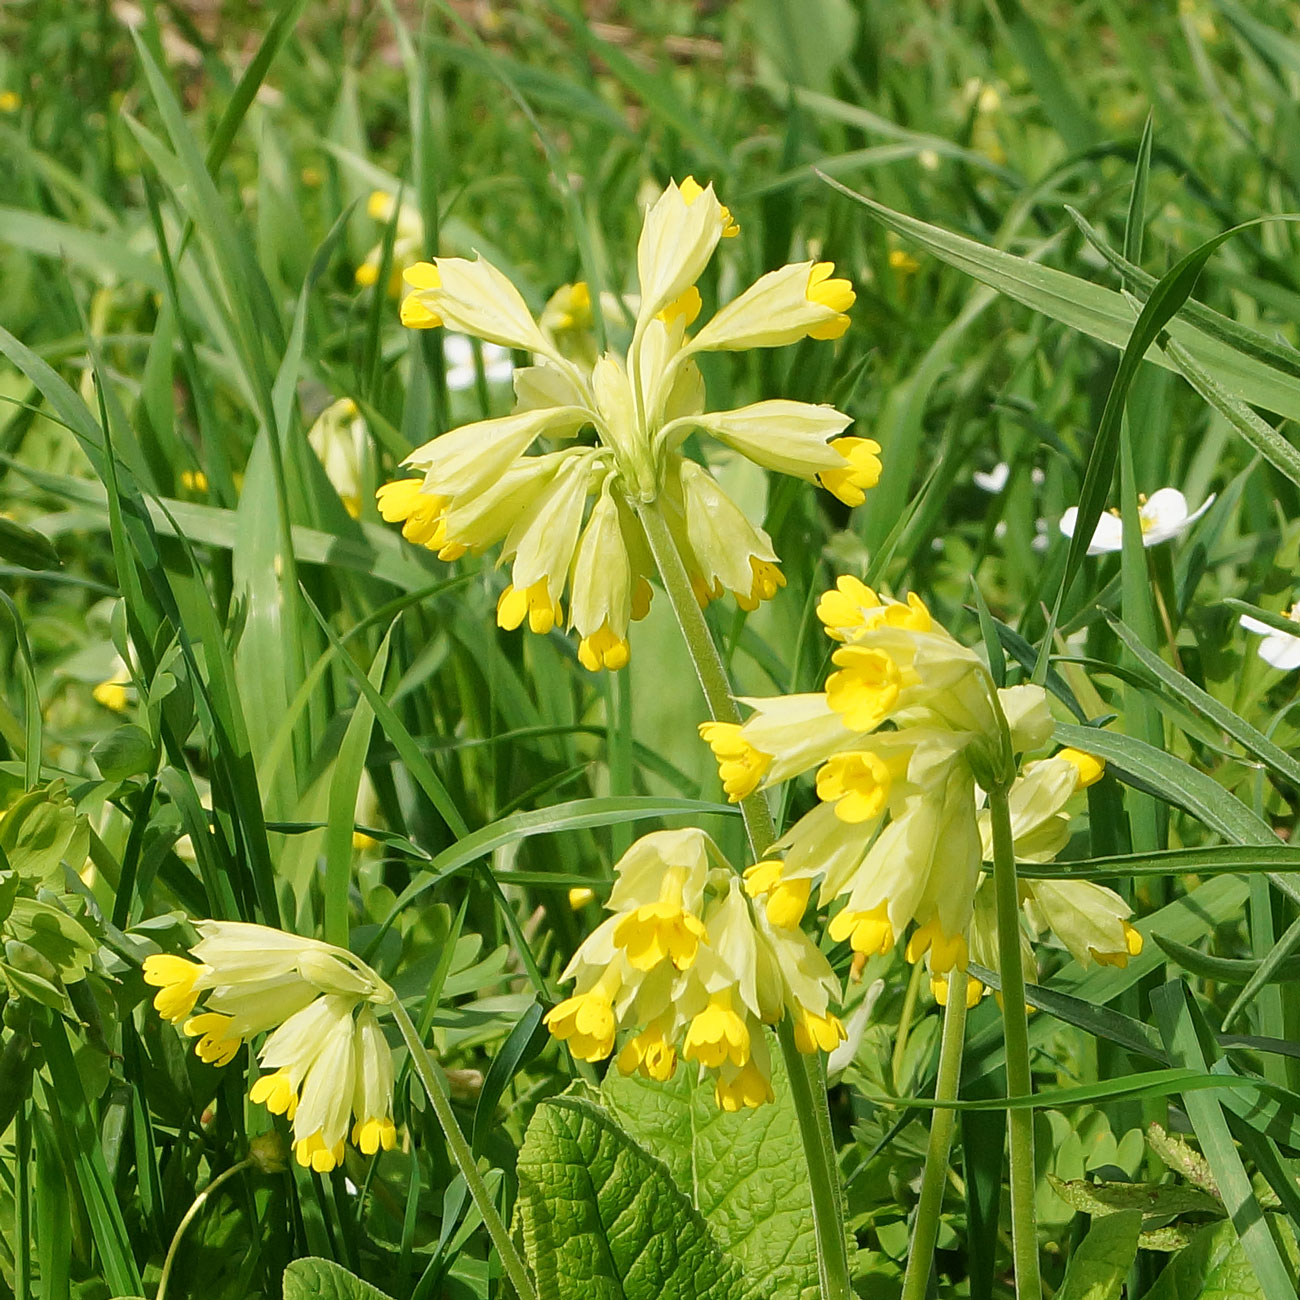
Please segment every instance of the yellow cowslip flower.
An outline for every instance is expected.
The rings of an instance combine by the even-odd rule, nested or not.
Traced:
[[[349,514],[359,519],[367,474],[369,437],[366,425],[355,402],[349,398],[342,398],[332,403],[321,412],[308,431],[308,442],[323,466],[326,475]]]
[[[615,866],[617,879],[606,905],[612,915],[582,943],[562,976],[575,981],[575,993],[548,1012],[544,1022],[577,1058],[594,1062],[612,1055],[620,1030],[631,1030],[616,1058],[619,1070],[663,1081],[671,1077],[682,1058],[714,1072],[718,1106],[731,1110],[771,1100],[770,1063],[763,1030],[791,1014],[801,1051],[829,1050],[843,1038],[843,1029],[829,1007],[840,991],[828,962],[797,924],[810,889],[806,880],[783,885],[779,864],[761,863],[746,872],[746,884],[722,864],[717,848],[701,830],[656,832],[639,839]],[[757,909],[747,895],[766,902]]]
[[[759,465],[821,484],[842,500],[857,505],[880,476],[879,445],[869,439],[842,437],[850,418],[828,406],[774,399],[727,411],[709,411],[697,358],[702,352],[785,345],[804,338],[837,339],[847,327],[853,288],[826,263],[803,262],[771,273],[724,307],[694,337],[689,334],[703,303],[696,283],[720,240],[740,230],[711,189],[689,179],[668,186],[647,210],[637,252],[638,306],[626,348],[598,355],[591,337],[593,294],[584,282],[562,286],[536,320],[515,285],[486,259],[442,258],[408,267],[400,318],[411,329],[454,329],[498,346],[532,354],[536,364],[514,372],[516,406],[512,414],[451,430],[414,451],[404,462],[420,476],[381,489],[381,513],[410,539],[449,560],[502,543],[501,563],[511,566],[509,586],[498,609],[498,624],[547,632],[564,621],[563,595],[569,586],[569,623],[579,636],[579,662],[592,671],[628,663],[628,626],[647,612],[655,567],[635,508],[659,503],[701,605],[730,592],[747,612],[774,596],[785,582],[768,534],[751,524],[703,465],[681,451],[691,434],[705,433]],[[623,304],[611,297],[605,317],[615,329]]]
[[[739,727],[705,723],[700,732],[714,749],[725,781],[743,794],[815,771],[819,803],[776,843],[772,859],[752,869],[751,894],[768,899],[767,920],[775,926],[789,914],[797,924],[814,882],[820,880],[819,906],[843,900],[828,926],[831,939],[849,942],[857,955],[886,954],[911,930],[906,949],[909,960],[925,960],[936,980],[968,962],[967,934],[985,853],[977,786],[1005,769],[1015,753],[1035,751],[1048,743],[1053,725],[1042,688],[1027,685],[996,689],[980,657],[954,640],[913,594],[905,603],[884,598],[855,578],[843,578],[821,598],[818,613],[838,647],[823,692],[742,700],[753,712]],[[1019,810],[1024,849],[1050,854],[1059,851],[1065,819],[1059,808],[1075,789],[1081,769],[1066,759],[1033,765],[1011,790],[1013,826]],[[810,1042],[830,1032],[809,1020],[804,1030]],[[788,892],[801,885],[802,899]]]
[[[395,195],[383,190],[374,190],[369,197],[366,209],[368,217],[386,227],[396,219],[391,258],[391,274],[386,290],[389,297],[398,298],[402,292],[404,271],[418,262],[424,247],[424,228],[421,216],[414,206],[404,202],[399,206]],[[358,287],[371,287],[377,283],[383,258],[384,241],[380,240],[370,250],[354,272]]]
[[[352,1141],[366,1155],[393,1148],[397,1137],[392,1118],[393,1067],[391,1053],[373,1010],[394,1000],[392,990],[351,953],[322,942],[247,923],[206,921],[196,925],[202,937],[189,958],[155,953],[144,961],[144,981],[158,989],[153,1006],[197,1041],[196,1052],[207,1064],[229,1065],[245,1042],[272,1030],[258,1054],[263,1073],[253,1084],[249,1098],[292,1122],[296,1157],[300,1165],[325,1173],[341,1164],[350,1118]],[[200,998],[205,1009],[193,1015]]]
[[[22,102],[21,96],[13,90],[0,91],[0,113],[11,114],[15,113],[21,108]]]

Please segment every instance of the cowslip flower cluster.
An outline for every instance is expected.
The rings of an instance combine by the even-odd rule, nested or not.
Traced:
[[[782,890],[806,892],[819,881],[818,908],[841,904],[828,924],[831,939],[848,942],[860,959],[887,952],[907,933],[906,957],[927,962],[936,996],[945,997],[949,972],[965,968],[971,953],[971,927],[984,862],[992,855],[987,813],[981,813],[982,789],[1008,785],[1017,851],[1027,861],[1047,861],[1061,850],[1068,833],[1063,807],[1071,794],[1102,773],[1095,759],[1070,752],[1016,770],[1015,755],[1045,748],[1054,728],[1043,690],[1031,685],[996,688],[982,660],[938,625],[915,594],[903,602],[885,599],[857,579],[844,576],[819,602],[818,615],[838,647],[831,656],[834,669],[820,692],[741,701],[754,711],[744,724],[704,723],[699,729],[716,756],[725,791],[733,801],[815,769],[818,803],[776,843],[770,898],[776,905]],[[1055,928],[1072,950],[1099,961],[1132,952],[1125,905],[1108,891],[1068,882],[1034,882],[1026,891],[1033,915]],[[1069,909],[1098,921],[1095,933],[1074,918]]]
[[[579,635],[579,659],[590,670],[621,668],[629,659],[628,626],[648,612],[654,562],[636,510],[653,502],[662,511],[701,605],[730,592],[749,611],[785,584],[769,536],[746,518],[704,465],[681,451],[691,433],[706,434],[761,466],[819,483],[847,504],[858,505],[879,477],[878,443],[843,435],[850,418],[829,406],[774,399],[727,411],[708,411],[698,359],[703,353],[780,346],[806,338],[834,340],[846,331],[855,291],[827,262],[804,261],[767,273],[691,335],[702,304],[696,284],[720,241],[740,229],[711,189],[690,179],[669,185],[646,212],[637,255],[639,299],[627,349],[597,355],[587,332],[593,302],[586,285],[564,286],[537,321],[512,282],[486,259],[441,258],[409,267],[400,318],[409,328],[452,328],[491,343],[533,354],[536,364],[516,371],[514,412],[454,429],[417,448],[403,463],[419,474],[383,485],[378,493],[381,516],[403,525],[403,536],[450,561],[501,544],[500,562],[512,570],[496,611],[499,626],[545,633],[566,620],[561,598],[569,591],[568,623]]]
[[[144,981],[158,990],[153,1003],[159,1013],[197,1041],[196,1054],[205,1062],[219,1066],[230,1064],[243,1044],[270,1030],[257,1056],[264,1071],[251,1088],[251,1100],[291,1120],[297,1163],[322,1173],[341,1165],[351,1118],[351,1141],[366,1155],[393,1148],[397,1137],[392,1115],[393,1066],[391,1053],[374,1010],[393,1001],[392,990],[367,967],[344,949],[251,923],[204,921],[196,924],[201,937],[188,957],[154,953],[144,961]]]
[[[829,1007],[840,991],[828,962],[799,926],[809,891],[786,893],[777,906],[756,906],[750,899],[769,894],[770,863],[751,866],[743,881],[728,867],[710,838],[698,829],[655,832],[639,839],[615,866],[616,881],[606,905],[611,914],[581,945],[562,976],[575,981],[575,993],[552,1009],[544,1021],[580,1060],[599,1061],[613,1054],[619,1030],[631,1030],[616,1058],[619,1071],[665,1081],[674,1075],[680,1058],[714,1073],[716,1103],[727,1112],[773,1100],[770,1057],[764,1028],[792,1015],[796,1043],[802,1053],[833,1049],[844,1037],[844,1029]]]

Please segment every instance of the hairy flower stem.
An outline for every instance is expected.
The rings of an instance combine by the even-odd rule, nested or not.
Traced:
[[[451,1153],[501,1260],[504,1270],[520,1300],[538,1300],[530,1274],[497,1210],[490,1193],[479,1172],[471,1149],[454,1114],[444,1077],[439,1067],[433,1060],[400,1001],[394,1000],[390,1008],[410,1053],[412,1064],[429,1098]]]
[[[1032,1091],[1024,976],[1021,963],[1019,908],[1019,892],[1007,789],[1003,785],[987,792],[993,832],[994,871],[1007,1085],[1007,1096],[1027,1097]],[[1033,1112],[1028,1107],[1008,1110],[1013,1261],[1017,1300],[1041,1300],[1035,1207]]]
[[[789,1079],[809,1173],[822,1300],[852,1300],[839,1182],[824,1078],[816,1055],[805,1056],[797,1051],[788,1017],[778,1026],[778,1036]],[[662,582],[692,660],[713,720],[734,723],[740,720],[724,666],[664,516],[655,503],[636,506]],[[777,835],[766,797],[757,791],[741,801],[740,808],[754,861],[761,861]]]
[[[936,1109],[932,1113],[926,1158],[901,1300],[925,1300],[939,1228],[943,1194],[949,1171],[949,1155],[957,1114],[950,1109]],[[958,1094],[965,1035],[967,974],[955,968],[949,975],[947,1004],[945,1008],[935,1097],[936,1101],[954,1101]]]

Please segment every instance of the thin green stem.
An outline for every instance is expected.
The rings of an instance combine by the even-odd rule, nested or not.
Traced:
[[[901,1300],[925,1300],[939,1228],[943,1195],[949,1172],[949,1155],[957,1114],[954,1109],[937,1109],[932,1113],[926,1159]],[[955,968],[949,975],[947,1004],[945,1009],[935,1096],[936,1101],[954,1101],[958,1094],[965,1035],[967,974]]]
[[[994,871],[1007,1085],[1007,1096],[1029,1096],[1032,1091],[1024,976],[1021,963],[1019,919],[1019,893],[1007,790],[1003,786],[987,792],[993,836]],[[1034,1200],[1035,1182],[1032,1108],[1016,1109],[1008,1111],[1012,1240],[1017,1300],[1042,1300]]]
[[[201,1211],[209,1198],[226,1182],[244,1170],[253,1166],[255,1162],[251,1157],[243,1160],[216,1177],[198,1195],[178,1225],[170,1244],[163,1264],[156,1293],[155,1300],[164,1300],[180,1245],[188,1228]]]
[[[788,1017],[777,1027],[809,1173],[822,1300],[853,1300],[847,1256],[842,1201],[824,1077],[817,1056],[803,1056],[795,1046],[792,1026]],[[660,577],[694,665],[712,718],[724,722],[740,721],[727,674],[665,518],[655,503],[637,507]],[[765,796],[757,791],[739,803],[754,861],[761,861],[776,838],[775,825]]]
[[[440,1068],[431,1057],[400,1001],[394,999],[390,1008],[409,1051],[413,1067],[429,1098],[451,1153],[501,1260],[504,1269],[520,1300],[537,1300],[536,1292],[526,1266],[497,1210],[490,1193],[478,1170],[473,1154],[455,1116],[445,1079]]]

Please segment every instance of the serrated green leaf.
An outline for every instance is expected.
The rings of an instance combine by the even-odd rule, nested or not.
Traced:
[[[334,1262],[321,1258],[309,1257],[293,1261],[285,1270],[283,1277],[283,1300],[391,1300],[387,1295]]]
[[[1071,1255],[1064,1280],[1055,1300],[1118,1300],[1126,1276],[1136,1255],[1142,1217],[1138,1210],[1125,1210],[1095,1217],[1084,1240]]]
[[[519,1212],[527,1256],[535,1277],[540,1300],[591,1300],[597,1296],[620,1297],[624,1300],[742,1300],[747,1294],[738,1264],[723,1253],[706,1224],[660,1161],[649,1155],[617,1126],[610,1114],[579,1098],[563,1097],[544,1102],[535,1113],[519,1155]]]
[[[711,1081],[700,1082],[693,1069],[679,1069],[672,1080],[664,1084],[610,1070],[602,1087],[607,1104],[638,1144],[665,1162],[679,1187],[686,1191],[709,1224],[722,1249],[739,1261],[756,1293],[771,1300],[795,1300],[818,1293],[815,1241],[809,1227],[811,1195],[798,1124],[779,1052],[772,1055],[775,1102],[752,1111],[728,1114],[716,1106]]]

